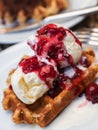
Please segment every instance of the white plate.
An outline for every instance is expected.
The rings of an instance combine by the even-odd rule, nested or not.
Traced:
[[[4,88],[7,88],[6,82],[5,82],[9,72],[11,69],[16,67],[19,61],[23,55],[27,54],[32,55],[33,53],[31,49],[27,46],[26,42],[24,42],[19,44],[18,44],[11,47],[7,49],[0,53],[0,66],[1,64],[0,71],[0,130],[98,130],[98,104],[92,105],[92,103],[87,101],[84,96],[75,100],[59,115],[50,125],[45,128],[40,128],[39,126],[35,125],[22,124],[18,124],[18,125],[12,122],[11,117],[12,113],[8,111],[7,112],[3,110],[2,106],[3,92]],[[96,48],[95,50],[98,60],[98,52]]]
[[[0,43],[3,44],[9,44],[16,43],[21,41],[25,41],[28,36],[32,35],[32,33],[34,30],[30,31],[25,31],[12,33],[0,34]],[[97,0],[93,0],[93,3],[92,0],[86,0],[84,3],[84,0],[69,0],[69,4],[70,6],[68,10],[72,10],[88,7],[93,6],[97,4]],[[80,17],[73,18],[68,20],[63,23],[61,23],[62,25],[68,27],[69,28],[75,25],[80,22],[80,21],[84,19],[84,17],[82,16]]]

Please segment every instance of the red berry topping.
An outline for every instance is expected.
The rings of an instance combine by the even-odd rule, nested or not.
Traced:
[[[49,24],[45,26],[44,27],[37,31],[38,37],[42,35],[44,35],[48,37],[50,37],[55,36],[58,32],[59,34],[59,29],[57,29],[57,25],[53,24]],[[65,31],[64,32],[65,34]]]
[[[62,27],[58,27],[57,25],[53,24],[49,24],[39,30],[38,32],[37,30],[37,36],[38,42],[33,45],[31,45],[30,40],[28,43],[33,50],[35,51],[38,56],[47,58],[48,59],[53,59],[59,68],[61,67],[65,67],[67,65],[73,65],[74,63],[72,56],[66,51],[66,48],[64,44],[63,40],[66,36],[67,33],[69,33],[73,36],[76,41],[76,43],[80,45],[81,47],[81,43],[70,30],[66,29]]]
[[[38,71],[42,66],[44,66],[45,63],[41,62],[39,62],[36,56],[32,56],[32,57],[25,59],[18,64],[22,67],[23,72],[26,74],[34,71]]]
[[[69,89],[75,87],[73,86],[77,86],[82,79],[82,77],[83,71],[79,69],[79,68],[74,66],[74,67],[71,68],[74,70],[74,73],[71,77],[65,73],[66,71],[66,68],[64,73],[63,71],[62,75],[61,73],[59,77],[59,82],[60,86],[64,89],[64,88]]]
[[[59,94],[63,89],[68,89],[66,90],[70,89],[73,89],[75,95],[80,93],[81,90],[78,88],[77,90],[77,85],[79,84],[82,79],[83,70],[82,72],[79,68],[75,67],[71,67],[74,69],[75,73],[70,77],[66,74],[65,75],[66,68],[64,72],[64,69],[63,72],[59,74],[59,75],[56,80],[55,80],[53,85],[47,93],[47,94],[53,98]]]
[[[47,64],[44,62],[39,61],[37,57],[35,56],[31,56],[33,57],[30,57],[21,61],[19,64],[20,67],[22,67],[22,71],[26,74],[32,72],[38,73],[37,74],[41,80],[45,81],[48,86],[51,87],[50,85],[51,81],[52,80],[56,78],[57,74],[57,72],[52,65]]]
[[[85,95],[86,95],[86,99],[92,102],[93,103],[98,103],[98,84],[95,83],[91,83],[86,90]]]

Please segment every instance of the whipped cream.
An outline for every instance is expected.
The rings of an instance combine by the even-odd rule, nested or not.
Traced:
[[[31,104],[33,103],[39,98],[46,92],[47,92],[49,88],[48,87],[45,83],[45,82],[40,79],[36,73],[32,72],[27,74],[23,73],[21,67],[18,67],[13,74],[11,78],[11,84],[14,92],[19,99],[26,104]]]

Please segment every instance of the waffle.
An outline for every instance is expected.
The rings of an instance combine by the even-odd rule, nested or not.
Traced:
[[[35,123],[42,127],[43,127],[47,126],[50,122],[56,118],[58,114],[72,102],[77,96],[83,92],[88,85],[96,79],[96,76],[98,72],[98,64],[93,64],[95,60],[95,55],[92,49],[88,49],[84,51],[83,50],[83,55],[86,56],[88,61],[89,61],[90,65],[84,72],[81,76],[82,77],[82,81],[81,79],[76,86],[69,90],[70,89],[64,89],[57,94],[54,98],[50,97],[47,93],[42,97],[35,102],[34,104],[28,105],[27,105],[23,103],[17,98],[12,89],[10,85],[10,78],[7,80],[8,82],[9,87],[8,88],[4,90],[4,96],[2,104],[3,104],[3,108],[6,110],[10,110],[14,112],[13,113],[12,117],[14,122],[17,123],[26,123],[31,124]],[[11,76],[14,70],[12,70],[9,77]]]
[[[68,1],[66,0],[36,0],[38,1],[32,0],[33,1],[29,0],[20,0],[22,1],[16,0],[17,1],[9,0],[10,1],[4,0],[0,0],[0,21],[1,19],[3,23],[8,27],[14,27],[16,25],[22,25],[33,22],[35,21],[31,20],[32,18],[38,21],[41,20],[46,17],[50,15],[52,15],[56,14],[60,11],[67,8],[68,6]]]

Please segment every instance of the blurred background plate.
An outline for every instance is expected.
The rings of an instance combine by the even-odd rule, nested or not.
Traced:
[[[37,30],[35,30],[31,28],[27,29],[29,28],[25,28],[20,31],[16,32],[12,32],[8,33],[0,34],[0,44],[11,44],[27,40],[27,36],[28,38],[33,33]],[[81,9],[79,8],[84,8],[96,5],[97,4],[97,0],[93,0],[93,3],[92,0],[86,0],[84,3],[84,0],[69,0],[69,9],[68,7],[67,11],[72,10]],[[65,21],[66,22],[59,23],[66,27],[68,28],[72,27],[84,19],[84,16],[80,16],[81,17],[70,18]],[[0,28],[1,30],[1,26]]]

